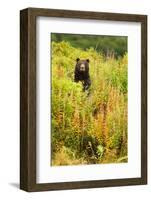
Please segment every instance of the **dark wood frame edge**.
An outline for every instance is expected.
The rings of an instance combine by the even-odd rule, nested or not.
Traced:
[[[147,16],[145,15],[124,14],[114,13],[106,13],[82,11],[62,10],[50,9],[32,8],[28,8],[20,11],[20,189],[27,191],[37,191],[56,190],[69,189],[92,188],[102,187],[134,185],[147,184]],[[143,49],[141,56],[141,66],[142,64],[141,73],[141,140],[141,178],[116,179],[112,180],[98,180],[58,183],[51,183],[37,184],[36,181],[36,16],[55,17],[62,17],[71,18],[88,19],[105,20],[120,21],[137,22],[141,22],[141,49]]]

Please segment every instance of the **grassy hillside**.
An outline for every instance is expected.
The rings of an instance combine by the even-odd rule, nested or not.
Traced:
[[[112,58],[106,58],[101,54],[97,52],[92,48],[85,50],[85,51],[71,46],[69,42],[59,42],[61,43],[52,42],[52,73],[51,71],[52,92],[51,105],[52,103],[51,120],[52,129],[51,132],[51,148],[52,156],[51,165],[70,165],[83,164],[106,163],[110,163],[127,162],[127,53],[121,58],[116,59]],[[83,92],[81,83],[74,83],[74,71],[75,61],[77,57],[85,59],[89,58],[90,62],[90,75],[92,83],[90,90],[87,92]]]

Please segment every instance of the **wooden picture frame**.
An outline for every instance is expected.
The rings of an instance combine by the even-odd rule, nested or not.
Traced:
[[[84,11],[62,10],[47,9],[35,8],[28,8],[20,11],[20,17],[20,189],[31,192],[36,191],[59,190],[69,189],[92,188],[106,187],[113,186],[117,186],[136,185],[147,184],[147,15],[122,14],[114,13],[92,12]],[[72,182],[72,180],[69,182],[47,183],[36,183],[36,80],[37,82],[36,75],[36,18],[40,16],[49,17],[55,17],[85,20],[85,19],[94,20],[114,21],[129,22],[141,22],[141,178],[112,179],[108,180],[98,180],[80,181]]]

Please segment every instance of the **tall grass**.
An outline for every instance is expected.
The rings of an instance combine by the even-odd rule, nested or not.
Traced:
[[[52,67],[51,71],[52,91],[52,99],[51,122],[52,129],[51,132],[51,145],[52,159],[51,161],[52,165],[70,165],[83,164],[106,163],[110,163],[127,162],[127,54],[122,57],[117,59],[111,58],[106,58],[92,48],[88,49],[85,51],[72,47],[69,43],[65,42],[56,43],[52,41]],[[90,62],[90,75],[92,83],[90,90],[87,92],[83,92],[81,83],[74,83],[74,71],[75,61],[77,57],[85,59],[89,58]]]

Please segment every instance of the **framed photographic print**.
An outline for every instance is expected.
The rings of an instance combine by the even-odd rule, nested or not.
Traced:
[[[20,108],[20,188],[26,191],[37,191],[101,187],[133,185],[147,184],[147,16],[143,15],[110,13],[64,10],[60,10],[33,8],[28,8],[20,11]]]

